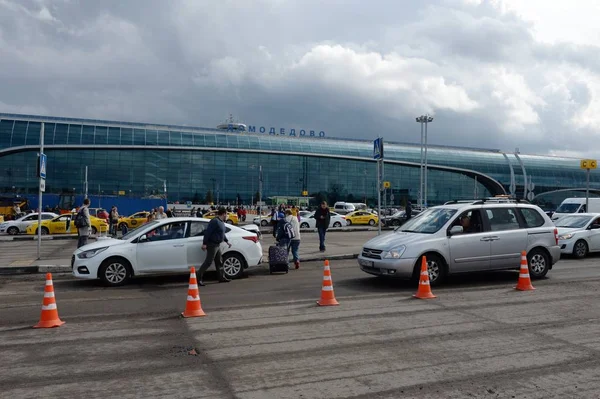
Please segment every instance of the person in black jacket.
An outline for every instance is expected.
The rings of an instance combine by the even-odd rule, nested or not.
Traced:
[[[327,205],[327,201],[323,201],[320,206],[315,212],[314,217],[316,221],[316,226],[318,231],[319,237],[319,250],[323,253],[326,249],[325,244],[325,235],[330,223],[330,211]]]
[[[219,277],[219,282],[229,282],[230,280],[224,275],[221,250],[220,246],[222,242],[226,242],[230,248],[231,246],[226,236],[226,229],[225,222],[227,215],[225,208],[218,208],[217,216],[210,221],[204,233],[204,237],[203,241],[202,250],[207,251],[204,263],[200,266],[198,275],[198,285],[205,286],[203,282],[203,273],[210,267],[214,260]]]
[[[412,216],[412,205],[411,201],[408,201],[406,206],[405,209],[405,215],[406,221],[410,220]]]

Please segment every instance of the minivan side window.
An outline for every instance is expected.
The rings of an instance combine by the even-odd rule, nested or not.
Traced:
[[[545,222],[544,218],[539,214],[539,212],[534,209],[528,208],[518,208],[518,210],[521,214],[527,225],[527,227],[531,228],[543,226]]]
[[[487,216],[489,220],[491,231],[499,231],[519,229],[520,228],[519,223],[513,208],[491,208],[486,210]]]

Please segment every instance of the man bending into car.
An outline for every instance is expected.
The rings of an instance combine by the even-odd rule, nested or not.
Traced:
[[[226,242],[230,248],[231,246],[226,236],[226,229],[225,222],[227,215],[225,208],[218,208],[217,216],[210,221],[204,233],[204,237],[203,241],[202,250],[207,251],[205,260],[199,270],[198,286],[206,286],[203,282],[203,274],[211,265],[214,259],[216,269],[219,277],[219,282],[228,282],[230,281],[224,274],[222,259],[222,255],[220,247],[221,243]]]

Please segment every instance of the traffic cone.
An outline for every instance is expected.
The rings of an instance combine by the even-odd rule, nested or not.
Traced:
[[[513,288],[517,289],[515,290],[524,291],[534,290],[536,289],[532,286],[528,268],[528,264],[526,252],[522,250],[521,255],[521,260],[519,277],[517,286]]]
[[[59,319],[55,298],[51,273],[47,273],[42,307],[40,320],[37,324],[32,327],[37,328],[49,328],[58,327],[66,323]]]
[[[420,274],[418,290],[416,294],[412,297],[420,299],[432,299],[437,297],[432,294],[430,284],[426,257],[425,254],[422,258],[421,270]]]
[[[339,304],[335,298],[332,282],[329,261],[325,259],[324,266],[324,271],[323,280],[322,284],[321,297],[317,304],[321,306],[335,306]]]
[[[195,271],[195,267],[191,267],[189,284],[187,297],[187,301],[185,310],[182,314],[183,317],[198,317],[206,315],[202,309],[196,275]]]

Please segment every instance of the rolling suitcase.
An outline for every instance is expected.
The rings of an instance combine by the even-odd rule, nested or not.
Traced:
[[[273,245],[269,247],[269,264],[270,274],[273,274],[275,272],[283,272],[288,273],[289,270],[288,251],[287,247]]]

